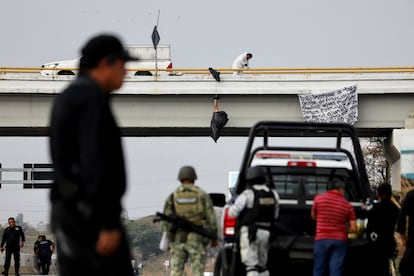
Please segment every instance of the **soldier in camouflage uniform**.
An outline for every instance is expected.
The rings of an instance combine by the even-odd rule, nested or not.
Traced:
[[[194,168],[190,166],[184,166],[179,170],[178,179],[182,184],[166,199],[164,210],[164,214],[170,216],[176,215],[196,225],[204,227],[208,231],[215,233],[217,230],[216,220],[212,202],[208,194],[193,183],[197,178]],[[204,274],[205,260],[207,252],[206,247],[210,240],[197,233],[184,230],[168,222],[163,222],[163,231],[167,233],[170,242],[171,262],[171,276],[180,276],[184,275],[184,267],[188,258],[191,261],[193,276],[201,276]],[[217,239],[210,242],[212,246],[216,246],[218,243]]]

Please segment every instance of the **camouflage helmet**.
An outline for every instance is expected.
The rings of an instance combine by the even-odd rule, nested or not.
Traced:
[[[197,179],[197,176],[195,170],[192,166],[183,166],[179,171],[178,176],[178,180],[182,181],[182,180],[186,179],[187,180],[193,180],[193,181]]]
[[[246,175],[246,180],[247,184],[251,185],[256,184],[265,184],[266,182],[266,172],[264,168],[262,167],[257,167],[252,167],[248,168]]]

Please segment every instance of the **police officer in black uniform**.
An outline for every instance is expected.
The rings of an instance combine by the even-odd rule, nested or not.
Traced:
[[[38,237],[36,241],[34,243],[34,254],[37,256],[36,261],[38,270],[40,271],[41,269],[40,258],[39,260],[38,254],[37,254],[40,242],[43,240],[43,235],[38,235]]]
[[[368,222],[366,231],[368,242],[368,249],[369,251],[367,255],[369,264],[369,273],[378,276],[389,276],[390,274],[389,260],[394,256],[396,249],[396,242],[394,237],[394,233],[398,215],[399,213],[399,208],[391,201],[392,191],[391,185],[385,183],[378,186],[376,193],[376,196],[378,200],[367,213]]]
[[[24,246],[25,238],[24,232],[20,226],[15,225],[15,219],[11,216],[8,220],[9,225],[4,231],[0,247],[1,252],[5,251],[4,250],[4,244],[6,244],[6,255],[3,274],[7,276],[10,266],[11,256],[13,253],[15,265],[15,275],[19,276],[20,260],[20,248]]]
[[[53,253],[54,248],[54,244],[51,240],[47,240],[45,235],[40,235],[40,241],[38,237],[38,239],[35,244],[34,248],[36,256],[38,257],[39,271],[41,271],[42,276],[43,275],[48,275],[51,262],[51,258]]]

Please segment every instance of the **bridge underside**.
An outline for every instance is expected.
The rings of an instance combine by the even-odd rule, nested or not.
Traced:
[[[126,137],[197,137],[210,136],[211,133],[210,128],[150,128],[143,127],[145,128],[122,128],[122,135]],[[0,130],[0,136],[23,136],[48,136],[48,129],[46,128],[33,127],[23,128],[15,128],[2,127]],[[357,129],[358,135],[361,137],[388,137],[391,133],[393,129]],[[249,132],[249,128],[235,128],[227,127],[222,130],[221,137],[229,136],[233,137],[238,136],[247,136]]]
[[[115,94],[113,104],[114,111],[124,136],[135,136],[139,137],[152,136],[210,136],[210,122],[213,111],[213,95],[133,95]],[[259,120],[303,121],[298,96],[286,94],[284,95],[222,95],[219,104],[219,109],[225,111],[229,117],[229,121],[223,131],[221,136],[246,136],[250,127]],[[44,95],[2,94],[0,98],[0,136],[46,136],[51,107],[55,94]],[[358,121],[355,125],[360,136],[388,136],[394,128],[404,128],[405,121],[414,110],[414,94],[359,94]]]

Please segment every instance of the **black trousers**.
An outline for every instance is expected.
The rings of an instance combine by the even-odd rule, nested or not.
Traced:
[[[110,257],[105,257],[98,255],[94,252],[96,248],[76,248],[81,250],[77,256],[70,254],[62,250],[62,243],[58,236],[56,236],[57,240],[58,267],[60,276],[73,276],[88,275],[111,276],[117,275],[122,276],[134,276],[133,272],[131,258],[128,245],[124,239],[118,252],[114,255]]]
[[[132,262],[126,235],[122,225],[119,225],[119,229],[122,233],[122,238],[120,246],[118,250],[113,256],[105,257],[97,254],[96,249],[96,244],[100,230],[94,222],[83,218],[83,214],[78,212],[72,205],[65,207],[63,203],[57,202],[52,202],[52,228],[56,237],[58,270],[60,276],[75,276],[88,275],[111,276],[117,275],[122,276],[133,276]]]
[[[390,259],[392,259],[395,253],[395,244],[391,242],[376,242],[378,243],[373,242],[369,242],[367,247],[368,251],[366,252],[366,256],[364,257],[366,265],[361,269],[366,271],[364,275],[386,276],[390,276]]]
[[[51,256],[39,256],[39,268],[42,275],[48,275],[50,267],[51,261]]]
[[[95,275],[104,276],[112,276],[116,275],[123,276],[133,276],[133,273],[131,257],[127,240],[124,230],[121,227],[122,235],[122,240],[118,251],[112,256],[108,257],[102,256],[97,254],[96,249],[97,234],[80,236],[75,233],[67,232],[61,229],[57,228],[55,234],[56,235],[59,276],[66,276]]]
[[[14,258],[15,268],[15,273],[19,273],[20,263],[20,247],[7,247],[6,245],[6,256],[4,266],[4,271],[7,272],[9,271],[11,260],[11,256],[13,253]]]

